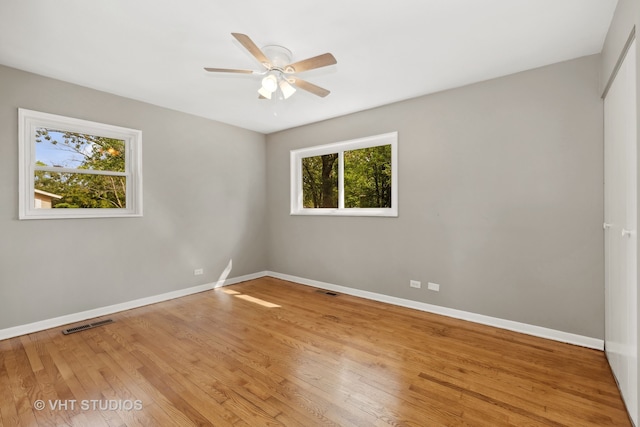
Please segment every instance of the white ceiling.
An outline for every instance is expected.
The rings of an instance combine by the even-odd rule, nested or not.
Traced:
[[[28,71],[265,133],[269,133],[459,86],[600,52],[618,0],[329,0],[321,1],[242,0],[0,0],[0,64]],[[261,69],[256,60],[231,36],[231,32],[247,33],[257,45],[280,44],[293,51],[293,62],[330,51],[338,59],[336,65],[303,73],[299,76],[332,92],[323,99],[300,90],[286,101],[276,103],[256,98],[261,76],[206,73],[202,67]]]

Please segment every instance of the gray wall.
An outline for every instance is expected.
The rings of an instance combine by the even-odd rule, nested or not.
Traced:
[[[600,98],[600,57],[596,55],[537,69],[274,134],[267,135],[268,212],[269,216],[268,265],[272,271],[550,328],[596,338],[603,339],[603,179],[602,102]],[[375,134],[399,131],[399,218],[306,217],[289,215],[289,150]],[[441,283],[440,293],[409,288],[409,279]]]
[[[0,66],[0,329],[11,327],[216,281],[229,261],[234,260],[230,278],[266,270],[265,173],[265,135]],[[75,219],[18,221],[18,169],[17,112],[19,107],[138,129],[143,131],[144,216],[140,218]],[[194,278],[193,269],[203,267],[206,274]]]
[[[602,117],[600,57],[591,56],[274,134],[264,135],[0,66],[0,302],[1,329],[215,281],[231,258],[234,266],[231,277],[268,270],[599,338],[603,336]],[[17,221],[17,111],[21,107],[143,130],[144,218]],[[399,134],[399,218],[298,217],[289,215],[289,150],[397,130]],[[441,293],[408,288],[409,279],[441,283]],[[204,267],[206,275],[193,277],[193,268]]]

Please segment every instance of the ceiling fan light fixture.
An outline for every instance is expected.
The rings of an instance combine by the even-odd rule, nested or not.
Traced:
[[[267,99],[271,99],[272,92],[267,90],[263,87],[261,87],[258,89],[258,93],[263,97]]]
[[[284,99],[287,99],[296,92],[296,89],[284,79],[282,79],[279,84]]]
[[[259,90],[260,99],[275,99],[280,100],[290,98],[298,88],[320,97],[326,97],[330,91],[298,78],[291,74],[312,70],[336,64],[336,59],[331,53],[327,53],[291,63],[292,55],[291,51],[283,46],[275,45],[268,45],[260,49],[247,35],[239,33],[230,33],[266,70],[258,71],[252,70],[205,67],[206,72],[246,74],[251,74],[263,76]]]
[[[267,76],[262,79],[262,86],[261,88],[270,93],[272,93],[276,91],[278,87],[278,79],[275,74],[271,73],[270,72]]]

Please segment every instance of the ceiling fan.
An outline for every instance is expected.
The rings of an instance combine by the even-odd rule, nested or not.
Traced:
[[[321,97],[326,97],[330,91],[295,76],[294,74],[327,66],[338,63],[332,53],[327,53],[293,63],[290,62],[292,56],[291,51],[281,46],[275,45],[269,45],[260,49],[247,35],[239,33],[232,33],[233,37],[237,39],[260,63],[264,67],[264,71],[204,67],[207,72],[238,73],[264,75],[261,86],[258,91],[260,99],[272,99],[272,96],[282,96],[285,100],[295,93],[296,87]]]

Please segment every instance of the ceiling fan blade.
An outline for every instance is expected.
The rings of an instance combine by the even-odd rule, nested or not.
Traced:
[[[327,53],[320,55],[290,64],[285,67],[285,73],[296,73],[323,67],[336,64],[337,62],[334,56],[330,53]]]
[[[270,61],[260,49],[255,44],[247,35],[239,33],[231,33],[254,57],[266,68],[270,70],[273,66]]]
[[[288,77],[288,81],[301,89],[305,90],[313,94],[321,97],[325,97],[330,94],[330,91],[321,87],[296,77]]]
[[[251,70],[233,69],[215,68],[205,67],[204,69],[209,72],[213,72],[234,73],[253,74],[257,72]]]

